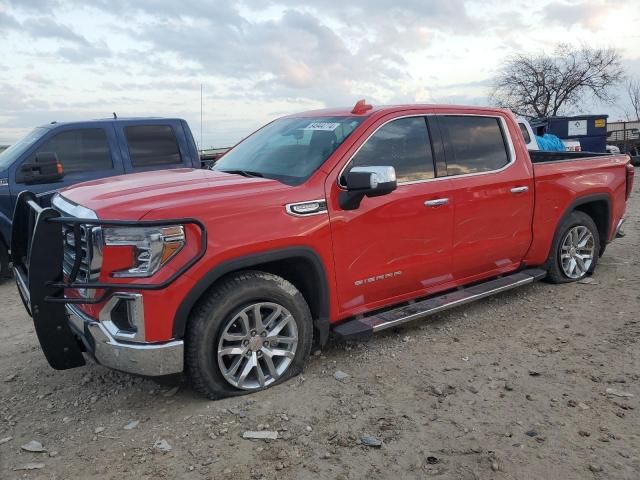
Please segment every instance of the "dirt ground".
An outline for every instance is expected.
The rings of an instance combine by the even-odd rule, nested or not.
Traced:
[[[367,342],[333,343],[310,359],[303,375],[262,393],[214,402],[198,397],[186,384],[176,389],[93,365],[60,373],[49,368],[41,352],[31,323],[11,282],[0,286],[0,479],[142,479],[161,478],[210,479],[353,479],[424,478],[457,479],[640,479],[640,193],[637,188],[628,210],[627,236],[609,246],[591,282],[558,286],[538,283],[377,336]],[[243,440],[244,431],[278,431],[278,440]],[[47,451],[32,454],[20,448],[34,439]],[[382,438],[382,447],[362,445],[364,435]],[[350,376],[337,381],[337,370]]]

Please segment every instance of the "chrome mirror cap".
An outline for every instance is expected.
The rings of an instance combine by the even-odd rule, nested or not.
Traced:
[[[348,173],[357,173],[370,174],[370,188],[375,190],[381,184],[396,182],[397,180],[395,168],[391,166],[361,166],[357,167],[353,167]]]
[[[339,201],[340,207],[345,210],[353,210],[358,208],[364,197],[375,197],[389,194],[397,188],[397,180],[395,168],[391,166],[358,166],[351,168],[345,175],[346,191],[340,192]]]

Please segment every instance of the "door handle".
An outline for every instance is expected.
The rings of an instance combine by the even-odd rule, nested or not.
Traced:
[[[511,193],[515,194],[524,193],[528,191],[529,189],[529,187],[525,186],[521,186],[517,187],[511,188]]]
[[[437,198],[439,199],[428,200],[423,203],[427,207],[435,207],[448,204],[450,199],[446,198]]]

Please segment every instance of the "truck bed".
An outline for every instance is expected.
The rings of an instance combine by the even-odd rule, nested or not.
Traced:
[[[535,187],[535,205],[533,222],[534,227],[532,245],[526,260],[531,264],[540,265],[545,261],[556,229],[559,213],[569,211],[571,206],[576,204],[576,199],[583,201],[600,201],[607,214],[609,224],[606,232],[607,238],[602,244],[612,239],[615,232],[616,223],[624,215],[626,184],[626,170],[624,166],[629,160],[628,155],[595,154],[587,152],[557,152],[555,160],[548,159],[542,162],[533,163]],[[550,155],[543,155],[543,157],[554,157]],[[542,152],[546,154],[556,152]]]
[[[579,159],[607,156],[612,156],[608,153],[580,152],[567,152],[551,151],[529,150],[529,153],[532,163],[536,164],[540,163],[564,161],[578,160]]]

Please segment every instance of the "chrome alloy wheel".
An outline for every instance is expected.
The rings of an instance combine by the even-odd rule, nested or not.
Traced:
[[[237,388],[248,390],[257,390],[268,386],[278,380],[287,370],[294,359],[298,343],[298,330],[295,320],[289,311],[279,304],[268,302],[258,302],[245,307],[237,313],[224,325],[218,345],[217,354],[219,368],[226,381]]]
[[[595,241],[592,233],[586,226],[575,226],[566,233],[561,245],[560,257],[561,267],[564,273],[568,278],[577,279],[585,275],[589,270],[593,262],[595,251]]]

